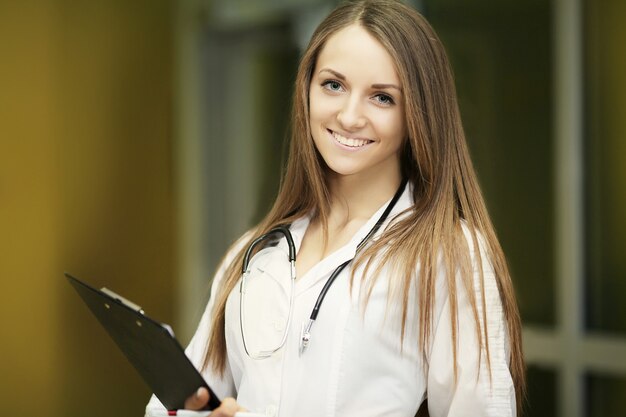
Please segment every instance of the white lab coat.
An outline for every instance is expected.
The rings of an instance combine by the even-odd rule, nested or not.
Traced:
[[[389,273],[385,268],[364,311],[358,296],[361,271],[357,270],[352,295],[349,288],[350,266],[344,270],[328,292],[311,332],[311,342],[304,355],[299,355],[299,342],[302,324],[307,322],[314,304],[326,280],[337,266],[354,256],[358,244],[369,231],[385,209],[385,203],[355,235],[347,245],[322,260],[296,281],[294,310],[286,345],[269,359],[251,360],[243,349],[239,317],[239,294],[238,285],[228,298],[226,310],[226,336],[228,356],[228,368],[222,380],[209,370],[202,371],[206,380],[219,397],[233,396],[245,408],[268,416],[293,417],[400,416],[413,417],[422,401],[428,396],[430,417],[459,416],[476,417],[480,416],[515,417],[515,391],[508,368],[509,353],[506,327],[496,282],[490,264],[484,261],[485,287],[491,368],[491,384],[483,351],[480,370],[478,364],[478,346],[470,304],[462,286],[458,285],[458,382],[455,386],[452,356],[450,315],[445,277],[443,273],[437,276],[432,344],[427,369],[422,361],[417,338],[418,318],[415,310],[411,310],[404,343],[400,345],[399,303],[387,304]],[[215,295],[224,271],[223,264],[215,276],[212,295],[196,333],[186,351],[194,364],[200,367],[208,338]],[[252,273],[272,273],[284,260],[269,256],[258,260]],[[304,218],[292,223],[291,230],[297,250],[300,245],[310,219]],[[388,218],[390,222],[395,215],[413,204],[408,185]],[[146,409],[163,407],[154,395]],[[279,331],[270,322],[259,331]],[[236,248],[226,258],[225,265],[234,255]],[[415,299],[410,299],[410,306],[416,306]],[[278,246],[286,248],[284,239]]]

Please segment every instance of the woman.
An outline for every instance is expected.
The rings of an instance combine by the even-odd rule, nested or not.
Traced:
[[[523,396],[524,378],[519,316],[505,259],[488,216],[466,146],[451,73],[443,47],[428,23],[416,11],[394,0],[353,1],[339,6],[320,24],[302,58],[297,75],[289,159],[276,202],[266,217],[228,252],[214,279],[211,300],[187,352],[222,402],[214,416],[230,416],[243,408],[273,416],[414,416],[421,404],[433,416],[515,416]],[[208,393],[203,388],[186,402],[186,408],[199,409],[207,403]],[[295,281],[290,281],[288,237],[292,238],[295,252]],[[290,230],[276,232],[247,252],[251,243],[279,225]],[[309,318],[318,299],[324,298],[315,321]],[[154,397],[147,409],[160,406]],[[248,270],[242,287],[242,267]]]

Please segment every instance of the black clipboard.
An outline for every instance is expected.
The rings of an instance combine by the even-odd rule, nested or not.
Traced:
[[[183,409],[185,400],[201,387],[205,387],[209,391],[210,399],[206,409],[212,410],[220,406],[220,401],[188,358],[180,344],[175,338],[169,326],[158,322],[145,315],[141,307],[105,288],[99,290],[92,287],[67,273],[64,274],[98,320],[164,406],[169,410]]]

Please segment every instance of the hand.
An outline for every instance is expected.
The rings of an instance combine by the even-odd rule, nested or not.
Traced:
[[[211,417],[234,417],[237,412],[242,411],[248,411],[242,407],[238,404],[234,398],[228,397],[223,399],[220,406],[211,412]]]
[[[224,398],[219,407],[212,411],[211,417],[233,417],[237,411],[247,411],[236,403],[235,399],[228,397],[229,398]],[[206,388],[200,387],[197,392],[185,400],[185,409],[192,410],[200,410],[209,402],[209,394]]]
[[[201,387],[192,395],[186,399],[184,406],[185,409],[190,410],[200,410],[208,403],[210,395],[207,389],[203,387]]]

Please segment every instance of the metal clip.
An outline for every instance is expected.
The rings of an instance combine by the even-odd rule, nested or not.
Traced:
[[[299,351],[300,355],[302,355],[308,346],[310,342],[311,338],[311,334],[310,331],[314,320],[309,320],[308,324],[303,323],[302,326],[300,343],[300,347]]]

